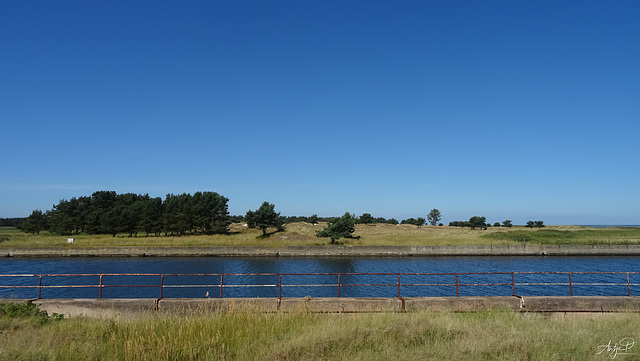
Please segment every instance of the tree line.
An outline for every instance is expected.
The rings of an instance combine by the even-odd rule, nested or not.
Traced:
[[[249,211],[244,215],[231,216],[228,211],[228,198],[214,192],[197,192],[192,195],[187,193],[178,195],[168,194],[164,200],[159,197],[130,193],[118,194],[114,191],[98,191],[90,195],[61,201],[48,211],[34,210],[28,218],[0,219],[0,225],[15,226],[26,232],[35,234],[44,231],[67,235],[80,233],[95,234],[109,234],[115,236],[122,232],[136,237],[139,233],[158,236],[162,234],[176,236],[196,234],[224,234],[229,232],[229,225],[234,222],[246,222],[248,227],[262,230],[263,236],[267,236],[267,229],[274,228],[275,232],[284,231],[286,223],[301,222],[313,223],[326,222],[328,226],[317,232],[317,237],[330,237],[333,244],[338,238],[351,238],[357,224],[408,224],[420,227],[426,224],[443,226],[439,209],[433,209],[424,217],[410,218],[399,221],[394,218],[374,217],[369,213],[363,213],[359,218],[354,214],[346,213],[341,217],[320,217],[316,214],[309,216],[283,216],[275,212],[275,205],[265,202],[255,211]],[[467,221],[451,221],[448,226],[466,227],[486,229],[492,225],[486,221],[486,217],[474,216]],[[512,220],[506,220],[501,223],[495,222],[492,227],[512,227]],[[528,221],[526,227],[544,227],[543,221]]]
[[[20,226],[26,219],[25,217],[20,217],[22,218],[0,218],[0,227],[15,227],[19,228]]]
[[[115,236],[120,233],[136,236],[141,233],[158,236],[162,234],[176,236],[195,234],[224,234],[229,232],[229,225],[234,222],[246,222],[249,228],[257,228],[263,230],[263,235],[267,235],[267,229],[272,227],[279,231],[284,230],[284,224],[296,222],[305,222],[315,224],[322,222],[333,223],[341,217],[297,216],[284,217],[275,212],[273,204],[265,202],[255,211],[249,211],[244,215],[230,215],[228,211],[228,198],[214,192],[197,192],[192,195],[187,193],[178,195],[168,194],[165,199],[132,193],[119,194],[114,191],[97,191],[90,196],[74,197],[68,200],[64,199],[47,211],[35,210],[26,218],[6,219],[3,224],[7,226],[15,226],[26,232],[36,234],[45,231],[66,235],[82,233],[93,234],[109,234]],[[386,221],[381,217],[372,221]]]
[[[509,228],[513,226],[512,221],[510,220],[506,220],[501,223],[496,222],[492,225],[486,221],[486,217],[482,216],[473,216],[467,221],[453,221],[449,223],[449,226],[462,227],[468,227],[472,229],[480,228],[485,229],[489,227],[505,227]],[[544,221],[528,221],[525,227],[532,228],[540,228],[544,227]]]
[[[214,192],[197,192],[193,195],[185,193],[180,195],[168,194],[165,199],[132,193],[118,194],[114,191],[98,191],[89,196],[62,200],[49,211],[34,210],[20,226],[23,231],[35,234],[45,230],[61,234],[85,233],[92,234],[110,234],[114,236],[119,233],[127,233],[131,236],[137,236],[139,232],[153,235],[218,234],[227,232],[232,219],[228,212],[228,199]]]
[[[359,217],[353,216],[355,224],[374,224],[378,223],[399,224],[406,224],[415,225],[420,227],[428,223],[434,226],[439,225],[443,225],[440,223],[441,217],[441,212],[437,209],[433,209],[428,213],[426,218],[421,217],[404,219],[400,222],[394,218],[386,219],[382,217],[375,218],[369,213],[364,213]],[[331,221],[338,220],[335,219]]]

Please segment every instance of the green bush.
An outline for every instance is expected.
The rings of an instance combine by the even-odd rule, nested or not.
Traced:
[[[26,302],[22,304],[10,303],[0,303],[0,318],[30,318],[35,319],[41,323],[45,323],[52,319],[59,320],[63,318],[63,315],[58,314],[54,313],[50,318],[47,312],[38,308],[38,306],[30,302]]]

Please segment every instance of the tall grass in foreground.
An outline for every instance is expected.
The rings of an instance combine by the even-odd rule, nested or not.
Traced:
[[[302,311],[289,313],[264,313],[249,309],[239,309],[233,312],[197,310],[184,315],[148,315],[135,319],[107,320],[76,318],[43,324],[24,319],[11,319],[0,322],[0,359],[7,360],[397,360],[606,360],[609,354],[596,355],[599,346],[628,337],[640,339],[640,314],[592,314],[548,316],[516,313],[499,310],[475,313],[426,312],[362,314],[313,314]],[[617,355],[620,360],[638,359],[640,349],[636,355]]]

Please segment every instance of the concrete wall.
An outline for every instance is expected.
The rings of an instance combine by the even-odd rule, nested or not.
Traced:
[[[281,247],[120,247],[86,248],[60,247],[56,248],[18,249],[6,249],[0,252],[7,257],[182,257],[186,256],[223,257],[262,256],[269,257],[339,257],[343,256],[356,257],[369,257],[373,256],[388,257],[429,256],[607,256],[640,256],[640,245],[612,245],[576,246],[530,245],[524,244],[516,246],[495,245],[461,246],[303,246]]]

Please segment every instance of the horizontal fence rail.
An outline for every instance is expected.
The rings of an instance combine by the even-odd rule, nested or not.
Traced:
[[[197,274],[158,274],[154,273],[132,274],[108,273],[98,274],[0,274],[0,298],[186,298],[209,297],[221,298],[244,297],[269,297],[274,298],[293,297],[404,297],[465,296],[502,296],[535,295],[540,296],[573,295],[589,295],[630,296],[640,290],[640,272],[482,272],[478,273],[251,273]]]

